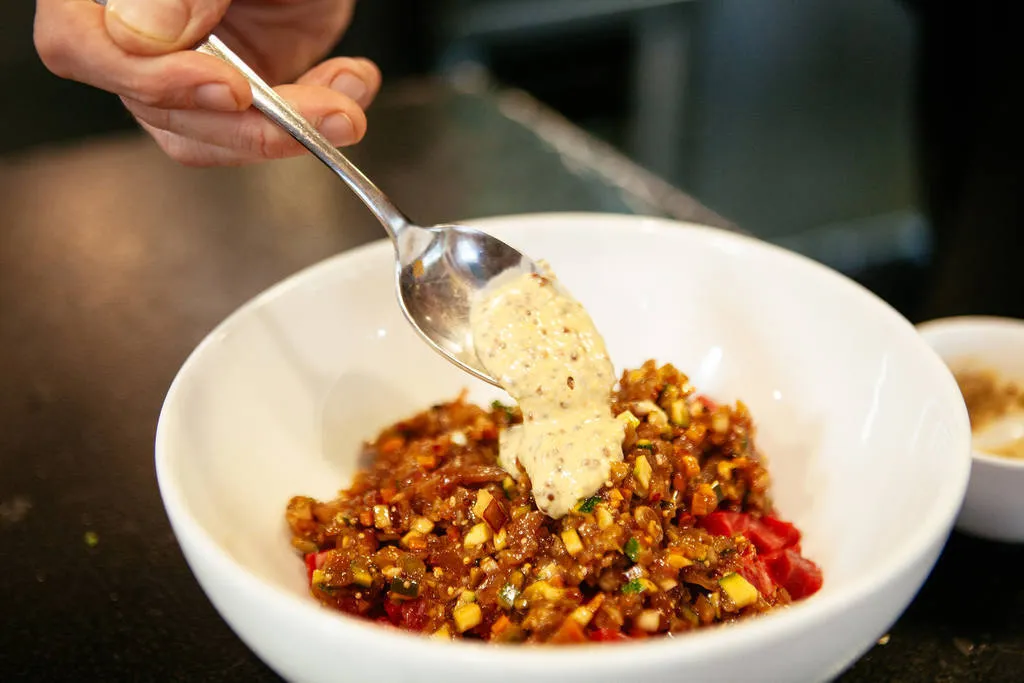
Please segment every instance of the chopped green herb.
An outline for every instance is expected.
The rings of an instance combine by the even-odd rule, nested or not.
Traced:
[[[93,531],[87,531],[84,535],[84,542],[88,547],[93,548],[97,546],[99,542],[99,537],[97,533]]]
[[[627,583],[621,588],[621,592],[625,594],[638,594],[644,592],[644,585],[640,579],[633,579]]]
[[[639,541],[634,537],[630,537],[628,541],[625,544],[623,551],[626,556],[634,563],[637,561],[641,549]]]
[[[511,610],[512,609],[516,598],[518,597],[519,591],[512,583],[505,583],[499,591],[498,596],[498,602],[503,608]]]
[[[498,400],[494,400],[491,405],[494,411],[502,411],[506,414],[507,418],[512,419],[514,418],[514,407],[505,405]]]
[[[602,500],[600,496],[596,495],[585,499],[581,499],[577,506],[577,510],[582,513],[590,513],[594,511],[597,504]]]
[[[635,448],[644,449],[653,452],[654,447],[651,441],[644,439],[636,441]]]

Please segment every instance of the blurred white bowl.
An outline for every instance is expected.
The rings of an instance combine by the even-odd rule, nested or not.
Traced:
[[[928,321],[917,327],[924,338],[953,370],[970,369],[991,370],[1003,379],[1024,385],[1024,321],[997,317],[965,316]],[[1024,542],[1024,461],[986,453],[976,446],[973,451],[970,480],[963,506],[956,523],[957,528],[967,533],[992,540],[1011,542]]]
[[[495,399],[493,390],[463,374],[424,345],[405,323],[394,300],[391,244],[380,242],[334,257],[281,283],[241,308],[213,332],[185,363],[167,396],[156,436],[156,467],[165,506],[186,558],[212,603],[246,643],[275,670],[292,681],[469,681],[508,682],[813,681],[834,678],[885,633],[924,581],[945,542],[962,499],[969,469],[971,433],[963,401],[948,370],[907,321],[866,290],[818,264],[765,243],[709,228],[631,216],[558,214],[496,218],[476,223],[538,258],[547,259],[571,291],[590,309],[620,370],[652,357],[687,371],[697,386],[722,400],[744,399],[759,424],[759,443],[770,458],[777,504],[805,533],[804,551],[824,568],[825,587],[809,600],[758,619],[678,637],[625,644],[543,648],[439,642],[366,623],[321,607],[308,595],[303,564],[289,547],[283,507],[294,493],[330,497],[350,482],[359,443],[379,428],[469,387],[475,400]]]

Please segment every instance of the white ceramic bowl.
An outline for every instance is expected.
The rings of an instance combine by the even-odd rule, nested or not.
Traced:
[[[1024,384],[1024,321],[1006,318],[965,316],[931,321],[921,324],[918,329],[924,338],[953,369],[972,368],[995,371],[1003,379]],[[956,523],[958,530],[986,539],[1009,542],[1024,542],[1024,461],[991,455],[974,448],[968,491]]]
[[[328,497],[349,483],[359,442],[383,426],[469,387],[474,400],[491,400],[493,390],[463,374],[424,345],[401,318],[392,289],[392,247],[384,241],[337,256],[292,277],[245,305],[214,331],[188,359],[168,392],[156,438],[157,473],[167,512],[189,564],[215,607],[246,643],[276,671],[293,681],[486,681],[490,683],[668,681],[818,681],[836,676],[884,634],[923,583],[947,537],[966,488],[971,441],[965,407],[949,371],[908,322],[864,289],[820,265],[768,244],[714,229],[630,216],[559,214],[498,218],[476,223],[534,256],[548,259],[570,290],[588,306],[620,370],[653,357],[685,369],[697,386],[722,400],[744,399],[759,423],[759,442],[770,457],[778,507],[805,532],[804,552],[824,567],[825,587],[809,600],[759,619],[679,637],[626,644],[537,648],[439,642],[356,620],[321,607],[307,594],[303,564],[289,547],[283,507],[294,493]]]

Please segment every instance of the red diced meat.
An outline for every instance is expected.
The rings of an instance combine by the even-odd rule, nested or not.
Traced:
[[[793,525],[772,517],[764,517],[760,519],[751,519],[749,528],[745,534],[756,547],[761,554],[768,554],[783,550],[792,547],[800,541],[800,534]]]
[[[762,523],[776,534],[784,539],[784,547],[787,548],[793,547],[798,545],[801,539],[801,534],[797,527],[790,523],[771,516],[766,516],[761,518]]]
[[[414,631],[421,631],[426,623],[427,619],[427,614],[426,601],[422,599],[412,600],[401,605],[401,626],[406,629]]]
[[[307,582],[312,585],[313,573],[316,569],[321,569],[326,559],[327,551],[320,551],[322,552],[309,553],[304,556],[307,572]]]
[[[737,534],[746,534],[752,520],[749,514],[725,511],[716,511],[700,518],[698,525],[713,535],[718,535],[731,537]]]
[[[783,586],[795,601],[809,596],[817,592],[822,586],[822,573],[819,567],[813,562],[803,557],[791,548],[767,555],[763,559],[769,574],[777,584]]]
[[[776,591],[776,585],[767,569],[763,560],[757,558],[742,567],[739,573],[753,585],[761,594],[767,598],[772,597]]]
[[[606,642],[628,640],[627,636],[620,631],[620,630],[608,628],[597,628],[590,632],[590,639],[593,641]]]
[[[385,600],[384,604],[384,608],[388,618],[393,625],[400,626],[402,618],[402,605],[392,600]]]

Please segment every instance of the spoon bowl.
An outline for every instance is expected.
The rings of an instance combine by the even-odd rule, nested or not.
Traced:
[[[465,371],[491,384],[498,384],[483,367],[476,352],[469,323],[471,302],[482,291],[494,284],[496,280],[528,272],[537,272],[536,264],[517,250],[502,241],[475,228],[456,225],[447,225],[424,228],[409,225],[402,229],[396,242],[397,257],[396,276],[399,304],[404,315],[421,337],[433,348]]]

